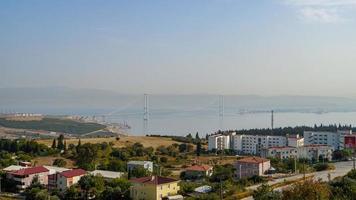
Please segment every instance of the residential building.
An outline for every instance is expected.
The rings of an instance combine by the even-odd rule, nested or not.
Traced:
[[[356,149],[356,134],[351,134],[353,135],[349,135],[345,136],[344,141],[344,147],[348,149],[351,149],[355,151]]]
[[[127,164],[127,170],[129,173],[134,169],[138,167],[142,167],[147,170],[151,172],[153,172],[153,162],[149,161],[129,161]]]
[[[64,192],[68,188],[74,184],[76,184],[80,179],[80,178],[86,174],[86,171],[82,169],[74,169],[66,171],[58,173],[56,178],[57,180],[57,190],[58,188],[60,192]]]
[[[37,178],[39,183],[43,184],[44,185],[48,185],[48,178],[49,170],[42,166],[39,166],[35,167],[30,167],[12,171],[7,172],[6,177],[15,181],[16,183],[16,187],[21,190],[26,188],[31,185],[32,181],[33,183],[34,178]]]
[[[295,134],[297,135],[287,135],[287,146],[292,147],[300,147],[304,145],[304,138],[299,136],[299,134]]]
[[[100,170],[96,170],[88,173],[95,176],[102,176],[105,180],[109,180],[118,178],[122,178],[123,177],[125,173],[121,172],[110,171]]]
[[[265,158],[272,157],[282,159],[293,158],[297,158],[298,156],[298,148],[294,147],[272,147],[268,148],[262,149],[261,153],[261,157]]]
[[[235,177],[239,179],[244,178],[246,178],[254,176],[254,175],[261,176],[267,172],[270,168],[271,167],[270,160],[264,158],[258,157],[246,157],[236,161],[234,165],[236,169],[235,173]]]
[[[230,138],[231,140],[231,136],[229,135],[225,135],[220,134],[216,135],[213,135],[209,136],[208,141],[208,150],[210,151],[214,150],[218,150],[231,149],[230,144],[231,146]]]
[[[344,145],[344,140],[345,136],[350,135],[353,133],[350,131],[341,131],[333,132],[313,131],[305,131],[304,134],[304,144],[307,145],[314,145],[312,144],[319,145],[327,145],[331,146],[336,150],[343,149]]]
[[[282,147],[287,145],[287,138],[284,136],[280,136],[260,135],[240,135],[238,134],[233,136],[233,145],[234,143],[233,149],[240,153],[245,154],[257,154],[259,155],[262,149],[272,147]]]
[[[177,195],[179,189],[179,185],[178,187],[179,180],[164,177],[156,176],[149,176],[147,177],[146,177],[130,179],[130,181],[132,185],[130,189],[130,195],[133,200],[161,200],[164,198],[170,198],[168,197]]]
[[[317,161],[321,159],[330,160],[332,159],[332,154],[334,150],[332,146],[319,144],[314,144],[310,145],[305,145],[301,147],[298,148],[298,158],[304,158]]]
[[[185,177],[189,179],[189,177],[193,178],[197,178],[210,177],[212,175],[213,171],[213,167],[208,165],[194,165],[185,169]]]
[[[57,180],[58,176],[57,174],[62,172],[70,170],[71,169],[59,167],[53,166],[44,166],[45,168],[49,170],[48,179],[48,184],[47,188],[50,190],[56,189],[57,187]]]

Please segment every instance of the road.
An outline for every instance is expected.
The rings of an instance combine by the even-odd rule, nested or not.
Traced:
[[[347,161],[343,162],[339,162],[333,163],[335,167],[335,170],[327,171],[323,171],[311,173],[306,174],[306,176],[314,176],[314,179],[317,180],[321,179],[323,181],[328,181],[328,174],[330,174],[330,178],[331,180],[337,177],[342,176],[343,176],[350,171],[353,167],[353,161]],[[272,185],[286,181],[291,181],[299,179],[303,177],[303,174],[299,174],[290,177],[277,179],[270,181],[267,182],[268,185]],[[251,186],[246,188],[248,190],[255,190],[262,184],[258,184],[258,185]],[[280,188],[275,188],[276,191],[280,191],[290,186],[288,184],[287,186],[279,187]],[[243,199],[244,200],[253,200],[252,196],[248,197]]]

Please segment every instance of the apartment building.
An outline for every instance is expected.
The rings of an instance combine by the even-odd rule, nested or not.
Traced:
[[[6,175],[7,179],[11,179],[15,181],[16,185],[13,185],[16,187],[21,190],[22,190],[30,186],[33,180],[36,178],[38,179],[38,182],[44,185],[48,185],[48,178],[49,170],[42,166],[37,166],[39,167],[30,167],[8,172],[7,173]]]
[[[82,169],[73,169],[71,170],[70,170],[62,172],[56,174],[57,176],[56,181],[57,179],[57,189],[61,192],[67,191],[65,190],[79,181],[82,176],[86,175],[86,171]]]
[[[151,200],[161,200],[165,198],[168,198],[177,194],[179,190],[179,180],[174,179],[165,177],[157,176],[150,176],[146,177],[130,179],[130,181],[132,185],[130,189],[130,195],[133,200],[140,200],[144,199]]]
[[[335,150],[342,149],[344,148],[344,144],[345,136],[350,135],[353,133],[350,131],[339,131],[335,132],[317,131],[305,131],[304,134],[304,144],[307,145],[325,145],[332,146]]]
[[[295,134],[297,135],[288,135],[287,138],[287,146],[292,147],[300,147],[304,145],[304,138],[299,136],[299,134]]]
[[[305,145],[301,147],[298,148],[298,158],[305,158],[311,160],[316,160],[316,161],[321,159],[330,160],[332,159],[332,154],[334,150],[332,146],[320,144],[313,144],[309,145]]]
[[[262,149],[261,153],[261,157],[265,158],[272,157],[281,159],[294,158],[298,157],[298,148],[294,147],[290,147],[287,146],[283,147],[276,147],[266,148]]]
[[[267,172],[271,167],[270,160],[264,158],[258,157],[248,157],[235,161],[234,166],[236,169],[235,173],[235,177],[239,179],[251,177],[255,175],[260,176],[261,176]]]
[[[235,135],[231,138],[233,138],[233,149],[241,153],[246,154],[260,154],[261,150],[265,148],[276,147],[282,147],[287,145],[287,138],[284,136],[280,136],[260,135]]]
[[[213,135],[209,136],[208,141],[208,149],[209,151],[214,150],[218,150],[231,149],[231,135],[224,135],[220,134],[218,135]]]
[[[353,135],[349,135],[345,136],[344,143],[344,147],[348,149],[355,150],[356,150],[356,134],[351,134]]]

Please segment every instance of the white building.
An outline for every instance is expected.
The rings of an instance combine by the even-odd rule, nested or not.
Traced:
[[[153,162],[149,161],[129,161],[127,164],[127,171],[130,172],[134,169],[138,167],[142,167],[150,172],[153,172]]]
[[[344,145],[344,137],[347,135],[351,135],[353,131],[342,131],[332,132],[312,131],[305,131],[304,134],[304,144],[307,145],[327,145],[332,146],[335,150],[339,149],[343,149]]]
[[[124,175],[124,173],[122,172],[109,171],[103,170],[96,170],[88,173],[94,176],[102,176],[105,180],[109,180],[118,178],[122,178]]]
[[[281,159],[294,158],[304,158],[310,160],[314,160],[316,161],[320,159],[331,160],[332,158],[333,147],[326,145],[304,145],[306,146],[294,147],[276,147],[266,148],[261,151],[261,157],[268,158],[268,157],[272,157]]]
[[[266,148],[261,150],[261,157],[268,158],[268,157],[272,157],[281,159],[294,158],[298,157],[298,148],[294,147],[273,147],[269,148]]]
[[[210,151],[214,149],[217,150],[231,149],[231,142],[230,140],[231,136],[229,135],[210,135],[208,139],[208,150]]]
[[[274,147],[282,147],[287,145],[287,138],[284,136],[279,136],[259,135],[234,135],[233,138],[233,149],[239,152],[246,154],[260,154],[261,150],[265,148]]]
[[[287,138],[287,146],[292,147],[300,147],[304,145],[304,138],[299,136],[299,134],[295,135],[288,135]]]
[[[314,160],[316,161],[320,159],[331,160],[332,158],[332,154],[334,150],[332,146],[317,144],[319,145],[314,144],[316,145],[305,145],[301,147],[298,148],[298,158],[305,158],[309,160]]]

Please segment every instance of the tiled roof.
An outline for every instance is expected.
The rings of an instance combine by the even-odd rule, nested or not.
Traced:
[[[258,157],[246,157],[244,158],[243,158],[237,161],[237,162],[250,163],[257,163],[255,164],[266,162],[270,160],[264,158]]]
[[[10,174],[17,175],[21,175],[19,176],[26,175],[36,174],[39,173],[48,172],[49,170],[42,166],[38,166],[36,167],[26,168],[15,171],[10,172]]]
[[[130,182],[136,183],[140,183],[149,184],[158,185],[163,184],[170,183],[178,181],[178,180],[171,178],[164,177],[158,176],[147,176],[149,177],[145,177],[130,179]]]
[[[71,178],[77,176],[85,175],[86,173],[86,171],[82,169],[74,169],[66,171],[60,173],[60,175],[61,175],[67,178]]]
[[[194,165],[185,169],[188,171],[206,171],[212,168],[211,166],[207,165]]]

